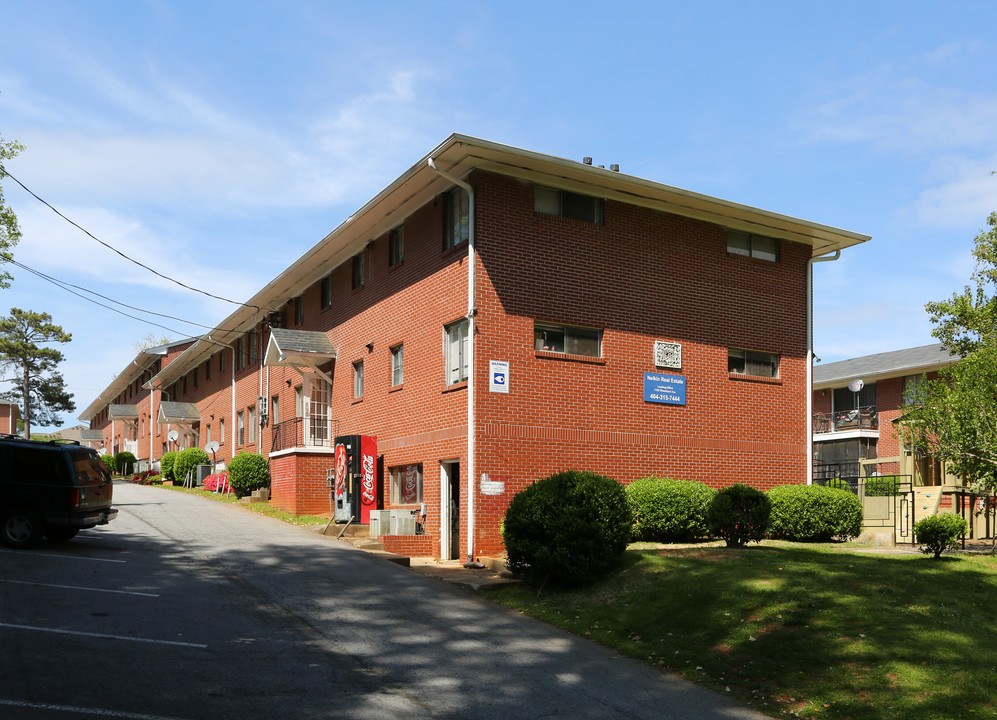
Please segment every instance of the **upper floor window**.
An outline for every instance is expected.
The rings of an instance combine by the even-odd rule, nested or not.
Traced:
[[[204,363],[205,375],[205,379],[206,381],[211,379],[211,360],[210,358]]]
[[[364,286],[364,266],[365,252],[360,253],[352,258],[352,288],[357,289]]]
[[[239,446],[245,444],[245,431],[244,416],[242,411],[237,411],[237,442]]]
[[[774,262],[779,260],[780,254],[780,245],[778,239],[734,230],[727,230],[727,249],[729,253],[747,256]]]
[[[362,399],[364,392],[364,374],[363,361],[360,360],[353,363],[353,393],[354,399]]]
[[[446,343],[446,362],[447,384],[452,385],[468,380],[469,338],[468,334],[469,322],[466,318],[445,327]]]
[[[399,344],[391,349],[392,373],[391,384],[395,386],[403,384],[403,345]]]
[[[730,348],[728,352],[728,372],[732,374],[739,374],[757,377],[778,378],[780,355],[773,353],[734,348]]]
[[[303,296],[297,296],[294,300],[294,305],[295,325],[301,325],[304,321],[304,315]]]
[[[536,323],[534,331],[534,346],[536,351],[544,351],[591,357],[601,357],[601,331],[595,329],[554,324]]]
[[[199,388],[199,368],[195,367],[193,370],[193,384],[194,388]]]
[[[225,368],[225,350],[223,349],[219,354],[219,372],[224,372]]]
[[[236,370],[242,370],[246,365],[245,338],[240,336],[237,340],[236,353]]]
[[[534,208],[536,212],[554,215],[596,224],[603,224],[603,200],[599,198],[577,194],[572,192],[539,186],[534,186]]]
[[[399,226],[390,232],[389,237],[389,266],[394,266],[400,264],[404,259],[404,226]]]
[[[457,187],[450,191],[446,196],[444,249],[450,249],[468,241],[469,237],[469,197],[467,192],[462,188]]]
[[[279,424],[280,420],[279,409],[279,396],[275,395],[271,399],[271,423],[275,425]]]
[[[250,330],[247,336],[248,360],[250,364],[256,363],[258,359],[258,334],[256,330]]]
[[[248,433],[247,442],[251,443],[255,442],[255,408],[249,407],[246,412]]]
[[[320,307],[325,308],[331,306],[332,302],[332,285],[331,276],[327,276],[321,280],[320,287]]]

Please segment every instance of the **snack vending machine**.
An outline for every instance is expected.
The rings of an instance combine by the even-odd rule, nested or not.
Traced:
[[[351,518],[362,524],[368,524],[370,520],[370,511],[382,508],[383,482],[377,450],[377,442],[375,437],[363,435],[349,435],[335,437],[334,519],[338,522],[348,522]]]

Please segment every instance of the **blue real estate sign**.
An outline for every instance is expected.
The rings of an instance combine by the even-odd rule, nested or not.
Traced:
[[[644,401],[662,404],[686,405],[686,378],[682,376],[665,375],[660,373],[650,372],[644,372]]]

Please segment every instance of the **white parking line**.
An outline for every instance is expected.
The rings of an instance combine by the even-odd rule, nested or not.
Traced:
[[[0,706],[5,706],[19,708],[47,710],[114,718],[123,718],[129,720],[187,720],[170,716],[163,716],[93,708],[88,708],[10,700],[0,698]]]
[[[11,550],[0,550],[0,552],[9,553],[15,553],[21,555],[29,554],[36,557],[47,557],[67,559],[73,559],[86,560],[98,562],[121,563],[126,563],[126,560],[99,558],[94,558],[90,557],[64,554],[42,553],[34,552],[26,553],[22,550]]]
[[[6,628],[68,635],[106,639],[113,639],[125,641],[204,649],[209,647],[205,644],[192,643],[125,636],[48,628],[4,623],[0,623],[0,628]]]
[[[27,585],[37,587],[76,590],[128,595],[154,598],[159,597],[159,594],[148,593],[135,591],[124,591],[120,590],[75,586],[24,581],[0,579],[0,582],[11,584]]]

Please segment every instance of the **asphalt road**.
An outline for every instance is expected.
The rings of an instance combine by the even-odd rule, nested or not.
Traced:
[[[551,718],[759,719],[764,717],[713,693],[486,601],[470,593],[371,556],[335,540],[234,507],[155,488],[118,483],[114,492],[119,515],[109,526],[82,532],[73,542],[25,551],[0,551],[0,717],[22,720],[73,720],[89,718],[172,720],[283,718]]]

